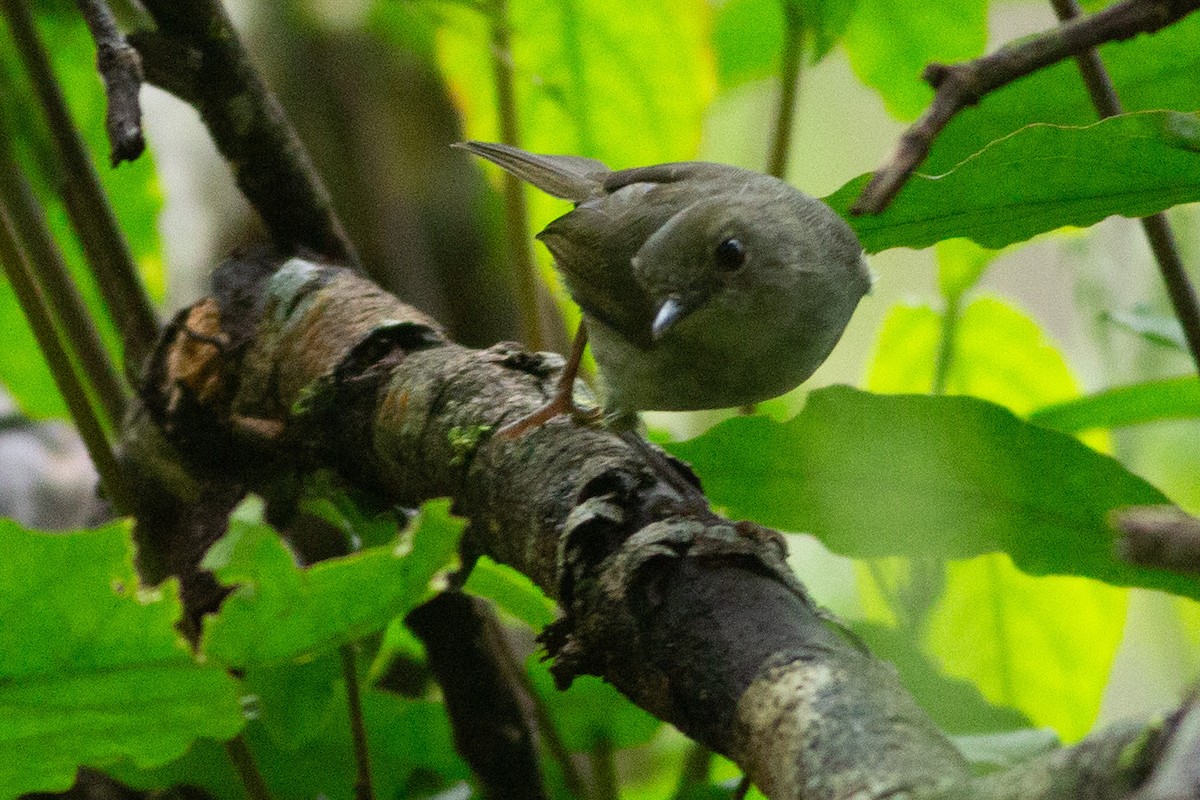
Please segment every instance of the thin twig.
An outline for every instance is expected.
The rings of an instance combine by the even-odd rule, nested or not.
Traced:
[[[369,752],[361,700],[361,691],[357,670],[356,646],[351,642],[339,648],[343,676],[346,687],[348,708],[352,734],[356,768],[356,778],[354,789],[356,800],[373,800],[374,792],[372,783]]]
[[[780,179],[785,179],[793,132],[798,92],[798,86],[805,41],[805,22],[801,8],[795,0],[780,0],[785,24],[784,31],[785,40],[780,66],[780,93],[768,166],[768,173]]]
[[[1121,536],[1116,543],[1117,555],[1124,560],[1137,565],[1171,570],[1185,574],[1200,574],[1200,520],[1171,505],[1139,506],[1123,508],[1111,515],[1111,523]]]
[[[876,172],[851,209],[853,214],[878,214],[887,207],[927,155],[934,140],[954,116],[965,107],[975,104],[987,94],[1029,74],[1106,42],[1128,39],[1141,33],[1151,33],[1174,23],[1200,8],[1200,0],[1124,0],[1094,15],[1065,23],[1057,28],[1006,46],[993,53],[975,60],[952,65],[929,64],[923,77],[936,91],[934,99],[924,114],[902,137],[891,159]]]
[[[144,0],[143,4],[157,24],[157,38],[131,34],[129,41],[142,53],[147,80],[168,91],[184,87],[195,93],[180,97],[198,110],[213,140],[234,171],[239,188],[260,215],[276,245],[288,252],[306,249],[359,270],[360,261],[333,206],[327,190],[297,134],[277,100],[255,68],[219,0]],[[183,51],[188,57],[151,65],[151,59],[164,52],[164,48],[142,49],[145,39],[174,44],[173,52]],[[177,67],[186,71],[181,75],[163,75],[164,71]]]
[[[502,175],[505,212],[505,228],[510,260],[516,279],[516,292],[525,345],[533,351],[541,351],[547,346],[540,322],[537,267],[534,260],[529,234],[530,222],[524,186],[516,176],[506,172]],[[492,59],[501,142],[519,148],[521,139],[515,92],[510,28],[508,15],[507,0],[496,0],[492,21]]]
[[[243,734],[239,734],[225,743],[226,752],[245,789],[249,800],[272,800],[272,796]]]
[[[136,264],[106,196],[82,138],[72,122],[62,93],[26,3],[21,0],[3,0],[4,11],[9,21],[14,39],[48,122],[63,200],[72,226],[79,238],[86,260],[122,338],[126,363],[133,370],[137,370],[157,339],[160,323],[137,272]]]
[[[113,427],[121,421],[128,396],[128,391],[99,335],[88,310],[48,229],[44,212],[18,165],[12,150],[10,132],[0,117],[0,203],[6,210],[18,241],[28,254],[34,276],[71,350],[79,360],[84,377],[99,400],[103,418]]]
[[[1200,303],[1182,261],[1176,241],[1165,213],[1161,212],[1141,219],[1141,224],[1165,283],[1170,300],[1182,327],[1196,367],[1200,371]],[[1101,119],[1122,113],[1119,97],[1098,53],[1093,48],[1076,56],[1076,61],[1097,113]],[[1076,0],[1050,0],[1056,14],[1063,23],[1080,17],[1082,12]]]
[[[49,308],[33,277],[30,262],[18,243],[10,219],[0,206],[0,262],[51,372],[54,381],[67,406],[114,509],[120,514],[129,514],[133,507],[131,495],[115,456],[85,389],[58,334]]]
[[[144,151],[145,143],[142,130],[139,94],[143,78],[140,55],[126,40],[105,0],[75,0],[97,47],[97,67],[104,83],[107,101],[106,128],[111,148],[110,159],[114,167],[124,161],[134,161]]]

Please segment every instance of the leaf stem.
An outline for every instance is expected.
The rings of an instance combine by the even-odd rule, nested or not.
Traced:
[[[1164,281],[1170,301],[1183,329],[1196,368],[1200,372],[1200,303],[1182,261],[1175,238],[1165,213],[1160,212],[1140,220],[1145,234]],[[1098,115],[1102,119],[1122,113],[1122,108],[1114,86],[1095,48],[1076,54],[1075,60]],[[1081,16],[1081,10],[1076,0],[1049,0],[1060,22],[1066,23]]]
[[[128,391],[99,335],[88,310],[48,229],[43,210],[15,160],[11,132],[0,118],[0,205],[5,208],[16,239],[27,253],[31,277],[37,282],[69,349],[78,359],[84,377],[99,400],[102,421],[113,427],[121,420],[128,397]]]
[[[114,509],[121,515],[130,513],[133,507],[132,497],[101,423],[67,351],[59,337],[51,312],[32,274],[30,263],[20,246],[5,209],[0,206],[0,262],[51,372],[54,381],[67,406]]]
[[[122,338],[127,365],[135,371],[150,351],[158,335],[160,323],[138,274],[135,262],[82,139],[72,121],[60,86],[54,74],[45,48],[38,35],[28,4],[20,0],[3,0],[3,10],[9,21],[13,37],[48,123],[62,196],[71,225],[79,238],[87,263]],[[136,52],[126,44],[125,48],[136,56]]]
[[[694,788],[708,783],[713,754],[711,750],[698,742],[690,742],[685,752],[679,778],[674,795],[675,800],[687,797]]]
[[[619,800],[619,792],[615,756],[615,750],[611,738],[603,734],[598,736],[589,754],[592,768],[594,789],[593,796],[596,800]]]
[[[354,790],[356,800],[373,800],[374,792],[372,783],[369,752],[361,700],[361,690],[357,670],[356,644],[349,643],[339,647],[343,677],[346,685],[347,701],[353,741],[356,769],[356,778]]]
[[[272,800],[272,796],[258,767],[253,755],[243,734],[240,733],[225,743],[226,752],[245,789],[249,800]]]
[[[804,47],[806,29],[802,11],[795,0],[781,0],[781,8],[785,22],[784,45],[780,66],[780,93],[775,122],[775,128],[768,165],[768,173],[780,179],[785,179],[793,132],[798,94],[798,87]]]
[[[518,178],[506,172],[502,176],[505,213],[505,228],[510,260],[516,279],[516,292],[525,343],[531,350],[540,351],[546,346],[540,322],[537,270],[529,237],[530,224],[525,189]],[[492,21],[492,59],[501,142],[519,148],[521,139],[515,92],[514,72],[507,0],[496,0]]]
[[[933,395],[941,395],[945,393],[949,372],[953,362],[955,350],[955,342],[961,311],[961,296],[946,297],[946,307],[942,316],[942,323],[931,390]]]

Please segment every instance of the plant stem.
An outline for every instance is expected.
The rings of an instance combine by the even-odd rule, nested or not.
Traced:
[[[0,204],[5,208],[17,240],[28,254],[31,274],[39,285],[69,348],[79,360],[85,379],[98,398],[103,420],[113,427],[121,420],[128,396],[127,391],[100,337],[89,312],[47,227],[43,210],[20,170],[12,151],[10,131],[0,118]]]
[[[48,122],[63,200],[72,226],[78,236],[91,272],[122,338],[127,364],[133,371],[139,367],[157,339],[160,323],[137,272],[136,264],[117,222],[81,136],[71,120],[62,91],[53,73],[46,50],[39,37],[27,4],[21,0],[2,0],[16,45]]]
[[[505,211],[505,227],[510,259],[516,278],[516,291],[525,343],[531,350],[540,351],[546,346],[540,323],[537,268],[533,256],[529,235],[530,222],[524,187],[518,178],[506,172],[502,176]],[[496,0],[492,22],[492,57],[501,142],[519,148],[521,139],[516,101],[507,0]]]
[[[258,767],[253,755],[243,734],[239,734],[225,743],[226,752],[245,789],[249,800],[272,800],[272,796]]]
[[[1174,235],[1165,214],[1161,212],[1144,218],[1140,221],[1162,276],[1175,313],[1181,324],[1196,368],[1200,372],[1200,303],[1182,261]],[[1096,49],[1090,49],[1075,56],[1075,60],[1098,115],[1102,119],[1122,113],[1121,105],[1113,84]],[[1081,10],[1076,0],[1050,0],[1058,19],[1065,23],[1080,16]]]
[[[775,128],[768,165],[768,173],[780,179],[785,179],[795,118],[800,72],[804,48],[805,26],[802,12],[795,0],[780,0],[785,24],[784,34],[785,38],[780,67],[780,91]]]
[[[679,779],[674,795],[675,800],[686,797],[694,787],[708,784],[709,777],[713,754],[711,750],[698,742],[691,742],[685,752]]]
[[[615,751],[612,740],[606,735],[600,735],[595,742],[589,754],[592,768],[594,792],[593,797],[597,800],[619,800],[619,792],[615,758]]]
[[[942,317],[942,324],[931,390],[933,395],[941,395],[945,393],[946,385],[950,369],[953,362],[958,324],[961,312],[961,296],[946,297],[946,307]]]
[[[114,509],[121,515],[129,514],[133,508],[132,497],[111,447],[84,387],[58,334],[49,308],[33,277],[29,262],[18,242],[7,213],[0,206],[0,262],[37,342],[39,348],[48,363],[54,381],[67,406]]]
[[[352,642],[339,647],[343,677],[345,681],[350,722],[352,734],[356,768],[356,779],[354,789],[356,800],[373,800],[374,794],[371,776],[370,759],[361,701],[361,690],[358,678],[357,667],[356,647]]]

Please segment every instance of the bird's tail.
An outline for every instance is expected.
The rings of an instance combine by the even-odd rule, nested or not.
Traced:
[[[490,161],[524,181],[532,184],[550,195],[580,203],[602,192],[602,181],[611,172],[602,162],[585,157],[566,155],[538,155],[505,144],[468,141],[452,145]]]

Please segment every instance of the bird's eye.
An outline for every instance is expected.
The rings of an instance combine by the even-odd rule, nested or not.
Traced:
[[[731,237],[725,239],[718,244],[714,252],[715,261],[718,268],[725,271],[733,271],[741,267],[746,259],[745,247],[739,239]]]

